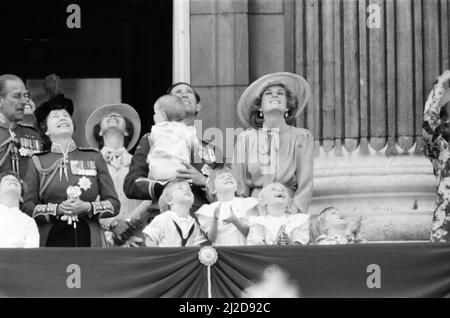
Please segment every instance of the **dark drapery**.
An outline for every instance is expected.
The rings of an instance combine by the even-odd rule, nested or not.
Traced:
[[[409,244],[370,244],[335,246],[293,246],[229,247],[217,248],[219,259],[211,268],[212,297],[239,297],[241,290],[258,277],[269,264],[276,264],[289,273],[290,277],[298,283],[304,297],[450,297],[450,244],[413,243]],[[110,249],[80,248],[76,249],[52,248],[36,249],[0,249],[0,296],[7,297],[207,297],[208,284],[206,268],[198,259],[199,248],[174,248]],[[380,266],[381,288],[368,289],[366,281],[370,274],[366,269],[371,263]],[[66,282],[72,272],[68,273],[66,268],[71,264],[79,265],[81,288],[68,288]]]
[[[207,297],[206,270],[200,263],[197,256],[198,248],[169,248],[135,249],[113,248],[109,249],[93,248],[43,248],[26,250],[10,249],[0,249],[0,296],[7,297]],[[75,264],[79,266],[81,273],[80,277],[81,288],[68,288],[66,282],[71,273],[65,271],[70,264]]]
[[[241,289],[248,286],[249,281],[257,279],[268,265],[277,264],[288,273],[292,279],[298,283],[303,297],[441,297],[450,296],[450,244],[412,243],[410,244],[369,244],[330,246],[309,246],[301,247],[291,246],[283,247],[271,246],[248,248],[222,248],[218,250],[219,260],[212,270],[213,297],[238,297],[241,293]],[[380,265],[380,274],[381,288],[367,288],[367,279],[372,272],[366,272],[370,264]]]

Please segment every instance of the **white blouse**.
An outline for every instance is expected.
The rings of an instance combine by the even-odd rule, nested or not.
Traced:
[[[249,218],[249,224],[250,228],[247,240],[247,245],[275,245],[279,237],[283,232],[288,235],[292,241],[305,245],[309,242],[309,215],[299,213],[292,215],[285,215],[277,217],[269,215],[259,216],[255,217],[253,216]]]
[[[207,233],[214,219],[214,211],[220,203],[220,212],[218,221],[217,236],[216,241],[211,245],[216,246],[242,246],[247,245],[247,239],[233,224],[222,221],[230,217],[231,210],[233,210],[235,216],[243,222],[247,224],[247,212],[256,206],[258,202],[257,199],[251,197],[245,198],[236,197],[232,200],[227,202],[221,202],[217,201],[213,203],[204,205],[195,213],[202,230]]]
[[[4,205],[0,204],[0,248],[39,248],[39,235],[38,228],[33,218],[24,213],[17,208],[10,208]]]

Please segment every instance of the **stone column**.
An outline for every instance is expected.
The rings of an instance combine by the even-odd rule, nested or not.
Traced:
[[[229,132],[240,126],[236,108],[238,99],[249,82],[248,29],[248,5],[247,0],[230,0],[226,1],[214,0],[190,0],[191,78],[191,83],[198,91],[201,96],[202,109],[201,113],[203,136],[207,139],[215,139],[216,145],[222,148],[226,157],[231,158],[233,145],[233,138],[225,138],[227,127]],[[207,128],[219,127],[220,131]],[[222,132],[222,136],[218,136],[218,132]]]

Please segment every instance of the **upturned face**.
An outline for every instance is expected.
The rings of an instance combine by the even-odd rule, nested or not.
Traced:
[[[0,192],[4,193],[7,192],[12,192],[18,196],[19,198],[21,195],[21,185],[19,181],[15,176],[11,175],[5,175],[0,182]]]
[[[187,182],[181,182],[176,184],[172,190],[172,200],[168,203],[171,205],[175,204],[175,203],[179,204],[192,205],[194,200],[194,196],[192,192],[191,188]]]
[[[114,112],[107,114],[102,120],[100,124],[100,131],[103,136],[109,129],[114,129],[119,131],[126,135],[126,122],[124,116],[119,113]]]
[[[281,85],[275,85],[267,88],[263,91],[261,98],[262,98],[261,103],[261,110],[265,113],[274,111],[278,111],[283,113],[287,110],[286,91]]]
[[[264,200],[267,205],[269,209],[268,209],[270,212],[270,207],[281,206],[282,206],[286,207],[288,200],[289,199],[288,194],[284,186],[280,184],[273,184],[268,186],[264,193]]]
[[[177,96],[181,98],[186,106],[187,112],[193,114],[194,114],[199,111],[200,111],[200,105],[197,100],[195,96],[195,94],[193,88],[188,85],[184,84],[180,84],[172,88],[170,92],[171,95]]]
[[[217,175],[214,182],[215,189],[218,193],[230,191],[235,192],[237,191],[237,181],[231,172],[222,172]]]
[[[23,82],[21,81],[7,80],[5,83],[5,96],[0,97],[0,111],[8,120],[12,122],[16,122],[22,120],[24,116],[25,107],[27,103],[28,99],[28,93]]]
[[[349,222],[349,220],[345,215],[341,214],[338,210],[334,209],[331,210],[327,212],[326,211],[325,220],[326,226],[329,228],[342,230],[346,228]]]
[[[74,131],[73,121],[69,113],[64,109],[59,109],[57,110],[52,110],[49,114],[47,118],[47,130],[46,134],[50,137],[51,140],[56,137],[63,137],[72,136]]]

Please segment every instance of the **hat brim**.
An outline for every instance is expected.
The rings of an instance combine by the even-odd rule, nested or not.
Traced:
[[[243,124],[247,127],[251,127],[250,116],[250,112],[251,106],[256,98],[258,98],[264,89],[270,86],[282,83],[285,86],[292,92],[293,96],[297,96],[299,102],[299,106],[294,117],[298,117],[305,107],[306,107],[310,97],[310,87],[307,81],[299,75],[287,72],[279,72],[266,75],[259,78],[246,88],[239,100],[237,107],[238,116]]]
[[[127,147],[127,151],[128,150],[132,149],[136,144],[140,135],[141,129],[141,123],[140,118],[138,114],[134,108],[127,104],[120,103],[116,104],[110,104],[102,106],[96,109],[88,118],[86,122],[85,131],[86,138],[88,142],[91,147],[98,148],[99,144],[94,135],[94,127],[101,122],[102,119],[108,114],[112,112],[118,113],[122,115],[130,121],[133,127],[133,135]]]

